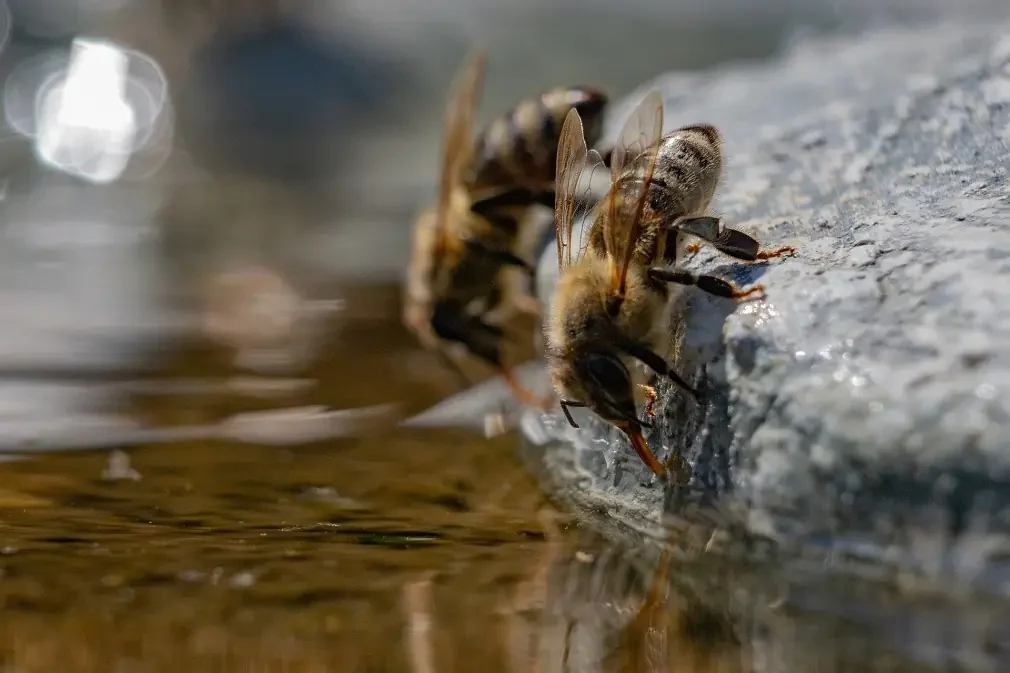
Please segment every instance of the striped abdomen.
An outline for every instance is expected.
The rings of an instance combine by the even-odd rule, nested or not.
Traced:
[[[712,201],[722,173],[722,143],[720,134],[715,127],[707,124],[697,124],[683,127],[665,135],[661,142],[649,191],[649,206],[655,213],[661,213],[664,218],[674,218],[686,214],[697,214],[703,212]]]
[[[585,87],[554,88],[537,98],[524,101],[504,115],[491,122],[476,140],[475,151],[466,179],[467,185],[475,196],[517,186],[553,189],[560,131],[566,116],[573,107],[578,110],[582,118],[587,145],[592,148],[598,140],[602,131],[603,112],[609,99],[602,93]]]

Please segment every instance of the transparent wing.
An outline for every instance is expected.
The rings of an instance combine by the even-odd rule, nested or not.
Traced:
[[[577,257],[581,256],[589,246],[592,233],[598,223],[597,215],[602,201],[595,198],[593,184],[598,175],[606,176],[607,169],[604,161],[596,150],[589,150],[582,173],[584,188],[581,192],[573,218],[573,223],[578,222],[582,224],[580,240]]]
[[[623,126],[611,156],[611,188],[607,201],[609,225],[604,233],[610,267],[612,287],[617,296],[623,297],[627,273],[634,250],[635,243],[642,227],[642,214],[653,173],[663,125],[663,98],[657,90],[651,90],[633,111]]]
[[[483,50],[477,49],[469,56],[457,74],[451,87],[444,118],[443,143],[435,224],[438,249],[444,249],[445,243],[447,214],[453,187],[459,178],[459,174],[468,159],[472,141],[474,113],[483,82],[486,58]]]
[[[576,196],[587,154],[582,122],[577,110],[573,108],[567,114],[560,134],[558,150],[556,157],[555,214],[556,239],[558,258],[558,269],[562,270],[571,264],[572,228],[576,202]]]
[[[583,242],[585,235],[581,236],[578,247],[573,246],[572,236],[575,223],[593,217],[594,201],[592,194],[592,180],[598,170],[603,169],[603,161],[595,150],[587,151],[582,122],[578,111],[572,108],[567,115],[560,134],[556,164],[555,201],[555,225],[559,269],[563,270],[577,260],[585,246]],[[582,231],[587,232],[589,227],[584,225]]]

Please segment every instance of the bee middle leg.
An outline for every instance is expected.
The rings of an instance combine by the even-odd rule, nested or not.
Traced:
[[[701,243],[696,241],[686,245],[684,249],[685,252],[692,255],[700,252],[701,248],[703,247]]]
[[[673,283],[697,287],[702,290],[712,295],[724,298],[737,300],[747,298],[756,295],[763,295],[765,288],[759,284],[745,290],[741,290],[731,283],[723,279],[714,276],[697,274],[683,270],[675,269],[651,268],[648,273],[650,279],[658,282]]]
[[[643,390],[646,398],[646,403],[645,414],[647,418],[652,418],[655,414],[655,405],[657,401],[657,395],[655,389],[649,385],[639,384],[639,388]]]
[[[643,345],[632,343],[625,343],[620,346],[623,351],[641,362],[661,376],[665,376],[672,380],[674,384],[690,394],[696,400],[701,399],[701,392],[687,384],[677,373],[668,366],[666,362],[658,353]]]

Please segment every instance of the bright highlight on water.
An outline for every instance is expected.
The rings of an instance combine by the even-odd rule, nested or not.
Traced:
[[[7,123],[19,134],[34,139],[36,157],[43,165],[95,184],[107,184],[124,177],[138,177],[138,173],[151,174],[165,162],[171,146],[171,114],[166,81],[160,67],[147,55],[107,41],[78,36],[68,52],[50,52],[23,62],[10,75],[4,85],[4,110]],[[149,155],[139,162],[138,153]]]

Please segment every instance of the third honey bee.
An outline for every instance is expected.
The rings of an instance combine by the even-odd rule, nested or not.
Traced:
[[[539,204],[553,209],[556,155],[562,122],[572,109],[584,120],[585,137],[591,144],[599,137],[607,96],[589,87],[557,88],[522,103],[489,124],[476,140],[472,135],[474,112],[483,81],[485,58],[479,50],[465,62],[451,90],[444,120],[443,145],[437,201],[416,221],[411,261],[406,282],[404,322],[423,342],[453,363],[447,344],[460,343],[470,353],[498,368],[518,398],[526,402],[538,402],[517,384],[502,347],[506,334],[501,326],[509,316],[540,311],[531,291],[532,260],[539,233],[533,223],[532,210]]]
[[[740,260],[768,259],[794,251],[789,247],[763,252],[754,238],[740,231],[723,227],[721,220],[706,214],[722,173],[722,142],[716,128],[706,124],[687,125],[663,136],[663,101],[654,90],[644,98],[624,124],[607,162],[587,147],[578,112],[569,112],[562,130],[557,158],[556,225],[559,277],[545,331],[546,359],[553,384],[569,422],[575,426],[568,407],[586,407],[625,432],[637,453],[656,475],[666,469],[651,452],[641,430],[649,424],[638,417],[637,399],[654,395],[639,375],[632,375],[629,364],[636,360],[698,399],[699,394],[668,366],[663,354],[671,341],[670,284],[691,285],[721,298],[740,299],[763,292],[760,285],[742,291],[719,277],[696,274],[675,266],[689,234]],[[611,187],[590,213],[586,244],[573,248],[573,223],[588,201],[580,196],[582,175],[609,162]],[[674,461],[681,475],[682,460],[675,454]]]

